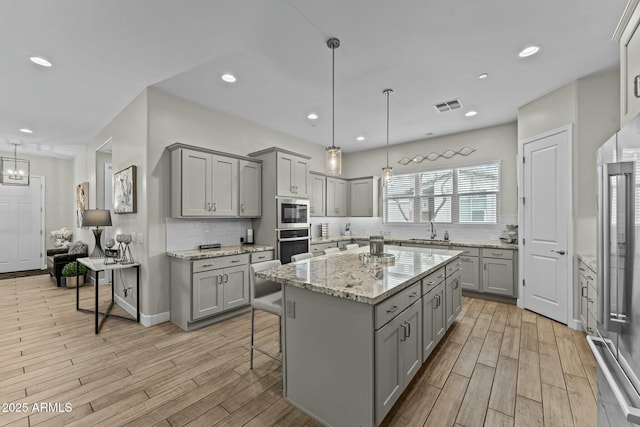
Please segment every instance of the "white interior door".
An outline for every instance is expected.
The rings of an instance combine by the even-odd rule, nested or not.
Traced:
[[[0,245],[0,273],[37,269],[41,269],[44,265],[43,251],[44,246],[43,227],[43,185],[42,178],[30,176],[30,186],[16,186],[0,185],[0,234],[2,238],[2,245]]]
[[[571,127],[569,126],[525,141],[522,148],[524,160],[523,169],[523,203],[522,218],[524,225],[523,246],[523,266],[521,287],[525,308],[566,324],[569,318],[568,307],[570,287],[570,262],[571,258],[569,242],[571,218],[571,166],[570,162],[571,136]]]

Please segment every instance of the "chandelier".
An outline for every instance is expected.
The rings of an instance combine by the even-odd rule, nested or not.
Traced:
[[[7,185],[21,185],[28,186],[30,182],[30,164],[29,160],[21,159],[17,158],[17,146],[20,144],[14,143],[14,157],[0,157],[0,168],[2,172],[0,176],[0,184]]]

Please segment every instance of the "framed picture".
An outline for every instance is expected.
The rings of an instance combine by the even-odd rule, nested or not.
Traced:
[[[79,229],[82,225],[83,215],[85,210],[89,209],[89,182],[82,182],[76,186],[76,208],[77,226]]]
[[[136,178],[137,167],[133,165],[113,174],[114,186],[113,188],[114,192],[114,213],[118,214],[127,213],[137,213]]]

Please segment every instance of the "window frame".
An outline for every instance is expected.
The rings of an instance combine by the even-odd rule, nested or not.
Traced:
[[[430,204],[435,204],[435,197],[444,197],[450,199],[449,216],[450,221],[441,221],[433,220],[434,224],[477,225],[500,224],[501,176],[502,160],[488,162],[445,168],[420,170],[404,174],[395,175],[391,178],[412,176],[414,180],[413,189],[413,195],[388,196],[388,184],[383,183],[383,223],[395,225],[414,225],[427,224],[431,221],[423,221],[421,208],[423,199],[431,200]],[[495,194],[495,221],[460,221],[460,202],[461,198],[490,195]],[[459,182],[460,170],[477,169],[488,167],[497,167],[497,189],[493,191],[487,191],[459,192]],[[430,173],[435,175],[451,173],[452,179],[452,189],[451,193],[434,194],[434,196],[426,197],[422,195],[421,178],[423,173]],[[389,202],[394,200],[411,200],[412,210],[411,221],[401,222],[388,220]]]

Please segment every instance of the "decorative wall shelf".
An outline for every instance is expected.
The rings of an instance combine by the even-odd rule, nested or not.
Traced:
[[[449,159],[455,156],[455,155],[468,156],[477,150],[476,149],[466,146],[456,151],[452,150],[447,150],[440,154],[433,152],[426,155],[417,155],[412,158],[406,157],[406,156],[397,161],[402,165],[406,165],[412,162],[416,163],[420,163],[425,160],[435,161],[441,158]]]

